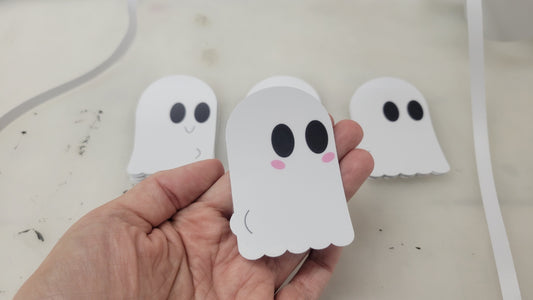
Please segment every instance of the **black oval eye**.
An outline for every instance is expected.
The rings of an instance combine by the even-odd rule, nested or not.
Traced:
[[[407,107],[409,115],[415,120],[418,121],[422,119],[424,114],[423,109],[419,102],[415,100],[413,100],[408,103],[408,107]]]
[[[173,105],[170,112],[170,117],[172,122],[175,123],[180,123],[184,118],[186,113],[185,106],[181,103],[177,103]]]
[[[325,151],[327,147],[328,143],[328,135],[327,131],[325,127],[321,122],[317,120],[313,120],[307,125],[305,133],[306,141],[309,148],[315,153],[319,154]]]
[[[195,114],[195,119],[200,123],[202,123],[206,121],[209,118],[210,114],[210,108],[204,101],[196,106],[194,116]]]
[[[399,111],[397,105],[392,102],[389,101],[385,103],[383,107],[383,112],[385,116],[389,121],[393,122],[399,119]]]
[[[272,146],[275,152],[281,157],[286,157],[290,156],[294,149],[295,142],[293,134],[291,130],[287,125],[283,124],[279,124],[272,130],[271,140]]]

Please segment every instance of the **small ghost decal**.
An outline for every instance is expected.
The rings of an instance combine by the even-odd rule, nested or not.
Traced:
[[[263,88],[249,94],[233,111],[228,121],[226,129],[227,148],[234,212],[230,221],[230,227],[237,238],[239,251],[246,259],[257,259],[265,255],[275,257],[287,251],[294,253],[302,253],[310,248],[322,249],[331,244],[344,247],[353,241],[354,234],[345,198],[333,134],[333,128],[328,113],[315,97],[302,89],[288,86],[273,86]]]
[[[214,147],[216,128],[217,103],[215,95],[209,86],[197,78],[181,75],[175,75],[162,78],[152,83],[143,93],[137,105],[134,148],[128,167],[128,172],[132,180],[139,181],[156,172],[181,166],[197,161],[214,157]]]
[[[362,85],[351,98],[350,109],[351,118],[360,124],[364,132],[364,137],[359,147],[368,151],[373,155],[375,165],[371,177],[413,176],[417,174],[442,174],[451,170],[442,151],[433,129],[427,103],[421,92],[408,82],[396,78],[384,77],[371,80]]]

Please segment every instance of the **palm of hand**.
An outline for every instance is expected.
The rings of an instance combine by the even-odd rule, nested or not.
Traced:
[[[143,182],[121,197],[91,212],[70,228],[40,267],[24,285],[17,296],[81,298],[148,298],[152,299],[175,298],[216,298],[229,299],[240,298],[249,299],[272,298],[275,292],[306,254],[297,255],[288,253],[276,258],[264,257],[255,261],[248,261],[239,255],[236,238],[230,230],[229,221],[232,211],[231,194],[228,174],[223,175],[223,168],[217,160],[211,160],[156,174]],[[353,150],[361,140],[362,132],[356,124],[350,121],[342,121],[334,127],[337,148],[346,195],[349,200],[372,170],[372,160],[366,151]],[[322,250],[313,250],[294,279],[275,296],[279,298],[317,298],[327,282],[340,254],[340,248],[331,246]]]

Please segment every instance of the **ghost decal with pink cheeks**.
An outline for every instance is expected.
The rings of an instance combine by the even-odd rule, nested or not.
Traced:
[[[302,253],[310,248],[322,249],[330,245],[344,246],[353,242],[354,234],[344,193],[333,135],[333,129],[328,113],[317,99],[311,94],[302,89],[289,86],[268,86],[251,93],[234,109],[227,123],[226,132],[227,149],[234,209],[230,222],[231,229],[237,237],[239,251],[246,259],[257,259],[265,255],[273,257],[281,255],[285,252]]]

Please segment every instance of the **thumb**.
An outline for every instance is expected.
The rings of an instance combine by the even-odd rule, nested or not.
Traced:
[[[187,206],[194,201],[209,188],[225,173],[222,165],[219,160],[212,159],[195,163],[171,170],[159,172],[151,176],[144,180],[122,196],[110,202],[109,205],[118,209],[124,209],[133,213],[146,223],[146,233],[150,232],[154,226],[155,227],[172,217],[178,210]]]

